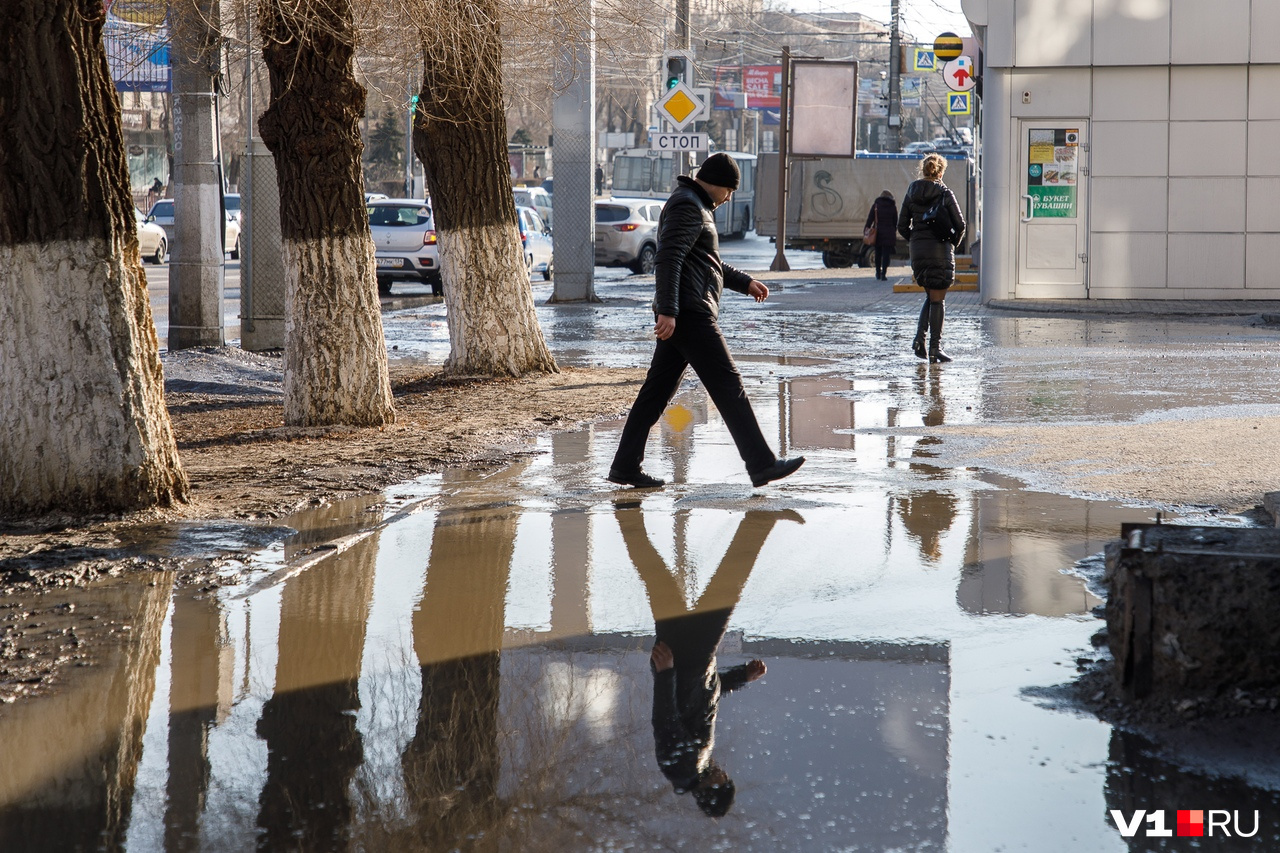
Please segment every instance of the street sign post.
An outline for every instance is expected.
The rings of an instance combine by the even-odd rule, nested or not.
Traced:
[[[956,92],[966,92],[974,88],[976,81],[974,74],[973,60],[968,56],[963,55],[957,58],[947,62],[943,70],[943,78],[949,89]]]
[[[675,151],[709,151],[709,139],[708,134],[699,132],[680,132],[678,133],[659,133],[649,135],[650,152]]]
[[[962,55],[964,46],[963,39],[954,33],[950,32],[944,32],[935,39],[934,46],[934,52],[938,60],[949,61]]]
[[[949,92],[947,95],[947,104],[946,113],[949,115],[968,115],[972,113],[972,96],[970,92]]]
[[[655,106],[659,113],[672,124],[677,131],[681,131],[702,117],[706,110],[706,103],[697,91],[683,82],[678,82],[670,88],[664,96],[658,100]]]

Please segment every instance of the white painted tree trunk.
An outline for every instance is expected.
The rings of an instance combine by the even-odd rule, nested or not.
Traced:
[[[336,424],[379,425],[395,421],[374,267],[374,247],[366,232],[362,234],[334,235],[327,238],[283,241],[286,278],[284,400],[286,424],[303,426]]]
[[[497,224],[440,230],[438,236],[451,348],[445,370],[458,374],[470,375],[519,376],[531,370],[558,371],[548,351],[537,317],[528,275],[516,227]]]
[[[22,514],[61,509],[84,513],[127,510],[185,499],[187,488],[163,397],[163,376],[145,282],[135,244],[88,238],[80,240],[0,245],[0,441],[0,512]]]

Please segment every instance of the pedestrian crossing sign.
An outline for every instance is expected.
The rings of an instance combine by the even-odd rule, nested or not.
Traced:
[[[934,51],[929,48],[914,48],[914,71],[932,71],[936,69],[936,59]]]
[[[947,98],[947,105],[946,112],[950,115],[966,115],[971,114],[972,110],[971,92],[949,92]]]

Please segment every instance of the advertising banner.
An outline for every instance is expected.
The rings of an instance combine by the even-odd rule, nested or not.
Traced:
[[[1077,197],[1079,134],[1078,128],[1059,129],[1033,129],[1029,131],[1028,154],[1027,194],[1032,198],[1031,217],[1036,218],[1077,218]]]
[[[715,70],[715,79],[712,97],[712,108],[718,110],[728,110],[737,109],[734,96],[742,92],[741,74],[742,68],[736,65],[730,66],[717,66]]]
[[[780,65],[770,65],[768,66],[744,66],[742,85],[747,97],[747,107],[751,109],[779,109],[781,105],[781,76],[782,70]]]
[[[171,92],[171,82],[167,20],[168,3],[164,0],[106,0],[104,7],[107,15],[103,31],[103,42],[113,80],[118,91],[134,91]]]

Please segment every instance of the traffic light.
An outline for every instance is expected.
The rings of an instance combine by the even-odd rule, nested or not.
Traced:
[[[666,78],[665,89],[671,89],[684,80],[686,72],[686,61],[684,57],[680,56],[668,56],[666,62]]]
[[[692,56],[686,51],[668,51],[663,54],[663,70],[664,90],[674,89],[679,83],[692,84]]]

